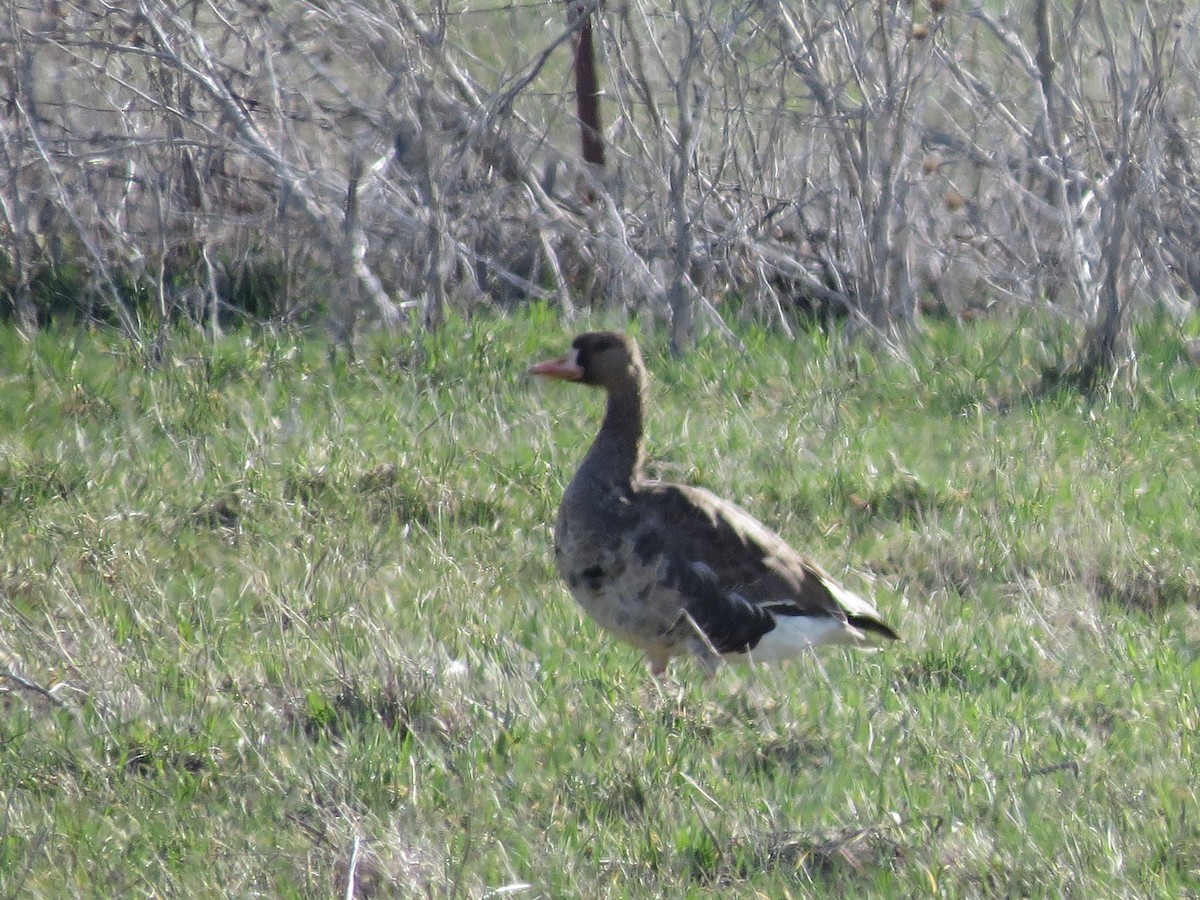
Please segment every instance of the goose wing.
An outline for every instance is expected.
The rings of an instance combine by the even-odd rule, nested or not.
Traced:
[[[837,584],[817,566],[803,559],[779,536],[741,508],[701,488],[675,484],[650,482],[638,486],[635,503],[642,514],[633,534],[633,550],[643,565],[656,565],[660,588],[677,590],[682,606],[719,654],[753,651],[765,635],[787,620],[813,622],[822,633],[847,632],[855,636],[846,643],[860,643],[866,630],[894,640],[897,634],[883,622],[871,604]]]

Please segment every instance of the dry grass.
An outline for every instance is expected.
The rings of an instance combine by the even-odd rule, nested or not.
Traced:
[[[1124,360],[1129,311],[1153,304],[1186,311],[1200,283],[1192,252],[1200,207],[1196,186],[1195,8],[1161,0],[1136,5],[1038,0],[1030,11],[1013,4],[768,3],[740,8],[702,2],[600,8],[596,22],[608,172],[579,163],[569,70],[573,31],[565,5],[484,7],[399,0],[266,6],[252,2],[142,3],[122,10],[90,0],[10,1],[0,153],[0,311],[24,325],[78,312],[121,323],[132,338],[155,334],[148,324],[191,318],[215,332],[240,318],[327,322],[344,346],[365,323],[439,322],[445,303],[458,313],[540,299],[562,306],[623,307],[674,320],[678,342],[743,317],[793,330],[798,312],[845,316],[886,342],[923,312],[969,318],[993,310],[1050,309],[1077,339],[1086,332],[1108,366],[1099,374],[1070,367],[1070,352],[1053,355],[1044,382],[1100,388]]]

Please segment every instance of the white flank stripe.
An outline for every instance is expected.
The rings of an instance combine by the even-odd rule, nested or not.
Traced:
[[[797,658],[818,645],[831,644],[858,646],[866,641],[865,636],[857,629],[839,620],[827,617],[782,616],[777,619],[777,626],[765,635],[758,644],[747,656],[755,662],[774,662]]]

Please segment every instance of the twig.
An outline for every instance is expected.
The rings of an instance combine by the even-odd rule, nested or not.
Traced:
[[[344,895],[345,900],[353,900],[356,892],[356,885],[357,869],[359,864],[361,851],[361,837],[356,834],[353,840],[351,854],[348,864],[347,870],[346,887]]]
[[[51,691],[17,673],[12,667],[7,665],[0,668],[0,680],[9,682],[21,689],[40,696],[57,708],[64,711],[70,711],[69,707],[55,696]]]

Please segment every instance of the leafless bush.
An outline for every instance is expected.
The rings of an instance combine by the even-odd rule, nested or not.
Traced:
[[[131,331],[185,313],[216,328],[249,279],[269,274],[272,316],[324,313],[344,337],[364,322],[440,324],[447,308],[526,301],[624,305],[673,321],[676,345],[688,342],[694,322],[720,327],[732,308],[788,327],[797,308],[835,313],[888,340],[928,309],[959,315],[997,305],[1045,305],[1089,328],[1109,360],[1119,355],[1130,306],[1139,301],[1192,303],[1200,283],[1200,201],[1195,182],[1198,13],[1182,0],[1119,4],[1106,0],[748,1],[743,2],[621,0],[599,8],[581,2],[449,7],[444,0],[262,3],[252,0],[143,0],[123,8],[93,0],[10,0],[0,36],[4,108],[0,112],[0,274],[10,313],[31,325],[43,311],[46,273],[72,274],[94,311],[119,319]],[[581,163],[571,93],[572,34],[590,12],[598,28],[606,168]]]

